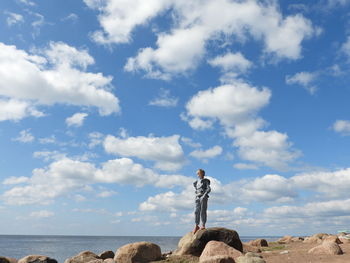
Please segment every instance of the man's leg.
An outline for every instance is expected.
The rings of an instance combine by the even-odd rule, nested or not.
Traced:
[[[202,229],[205,229],[205,225],[207,220],[207,209],[208,197],[205,197],[201,199],[200,206],[200,215],[202,223]]]
[[[195,209],[194,213],[195,217],[195,226],[193,232],[194,233],[195,233],[199,230],[200,216],[201,208],[201,204],[200,199],[196,199],[195,202]]]

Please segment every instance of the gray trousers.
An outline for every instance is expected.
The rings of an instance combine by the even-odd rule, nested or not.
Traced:
[[[207,209],[208,197],[206,196],[203,198],[199,198],[197,197],[195,201],[195,212],[194,210],[195,218],[195,224],[198,225],[199,225],[201,219],[202,224],[205,225],[207,220]]]

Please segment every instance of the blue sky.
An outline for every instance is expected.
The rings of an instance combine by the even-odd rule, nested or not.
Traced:
[[[129,0],[82,0],[70,1],[2,0],[0,6],[0,234],[160,235],[182,235],[193,228],[193,183],[198,168],[203,168],[211,180],[212,190],[209,201],[208,226],[221,226],[235,229],[242,235],[300,235],[348,229],[350,216],[350,172],[349,161],[350,109],[349,105],[350,39],[349,25],[350,0],[292,1],[267,1]]]

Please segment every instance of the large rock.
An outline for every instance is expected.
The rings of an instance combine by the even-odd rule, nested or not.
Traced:
[[[243,256],[241,256],[236,259],[236,263],[266,263],[264,259],[259,254],[255,253],[248,252]]]
[[[243,253],[252,252],[256,253],[260,253],[261,251],[261,249],[255,246],[248,245],[247,243],[243,243]]]
[[[229,256],[217,255],[218,256],[213,256],[209,258],[203,259],[203,260],[199,262],[201,263],[235,263],[234,259],[233,258]]]
[[[203,250],[208,242],[213,240],[215,241],[219,241],[223,242],[239,251],[243,252],[243,246],[238,234],[236,231],[224,228],[216,227],[212,227],[214,228],[210,228],[203,230],[199,230],[194,234],[191,232],[188,233],[179,241],[178,248],[174,253],[176,255],[189,255],[200,256]]]
[[[201,263],[206,262],[211,262],[213,259],[213,257],[221,256],[224,258],[230,257],[233,259],[243,255],[242,252],[239,251],[235,249],[223,242],[219,241],[209,241],[206,245],[203,251],[200,256],[199,260]]]
[[[46,256],[40,255],[29,255],[19,260],[18,263],[57,263],[57,260],[54,259]]]
[[[292,242],[293,237],[289,235],[287,235],[283,237],[276,241],[279,243],[282,244],[287,244]]]
[[[110,258],[114,259],[113,258],[115,257],[115,253],[112,251],[106,251],[102,252],[102,253],[98,255],[98,257],[104,260]]]
[[[303,242],[303,243],[314,244],[312,243],[321,244],[322,242],[322,238],[321,238],[317,236],[309,236],[311,237],[306,237]]]
[[[257,240],[252,240],[247,243],[249,245],[259,247],[268,247],[268,242],[264,239],[255,239]]]
[[[17,263],[17,260],[13,258],[5,257],[1,257],[0,255],[0,263]]]
[[[86,262],[93,263],[101,263],[104,261],[99,256],[94,253],[90,251],[84,251],[73,257],[66,259],[64,263],[88,263]]]
[[[342,244],[342,241],[337,237],[339,236],[333,235],[328,235],[330,236],[326,236],[323,240],[323,242],[333,242],[338,244]]]
[[[324,243],[309,250],[308,253],[313,254],[320,255],[318,254],[335,255],[339,255],[343,254],[343,252],[339,245],[337,243],[333,242],[324,242]]]
[[[147,242],[135,242],[137,243],[133,243],[125,245],[117,250],[115,254],[114,260],[119,263],[143,263],[157,260],[161,258],[161,250],[159,246],[153,243]]]

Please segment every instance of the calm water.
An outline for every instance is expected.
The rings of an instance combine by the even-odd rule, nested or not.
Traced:
[[[18,259],[31,254],[39,254],[48,256],[55,259],[60,263],[62,263],[68,258],[74,256],[83,251],[88,250],[98,254],[104,251],[109,250],[115,251],[120,247],[126,244],[141,241],[147,241],[157,244],[161,247],[162,253],[175,250],[181,237],[157,237],[149,236],[145,237],[137,236],[114,236],[30,236],[8,235],[0,235],[0,256],[12,257]],[[260,237],[240,237],[243,242],[256,239]],[[262,237],[270,241],[276,240],[279,237]]]

